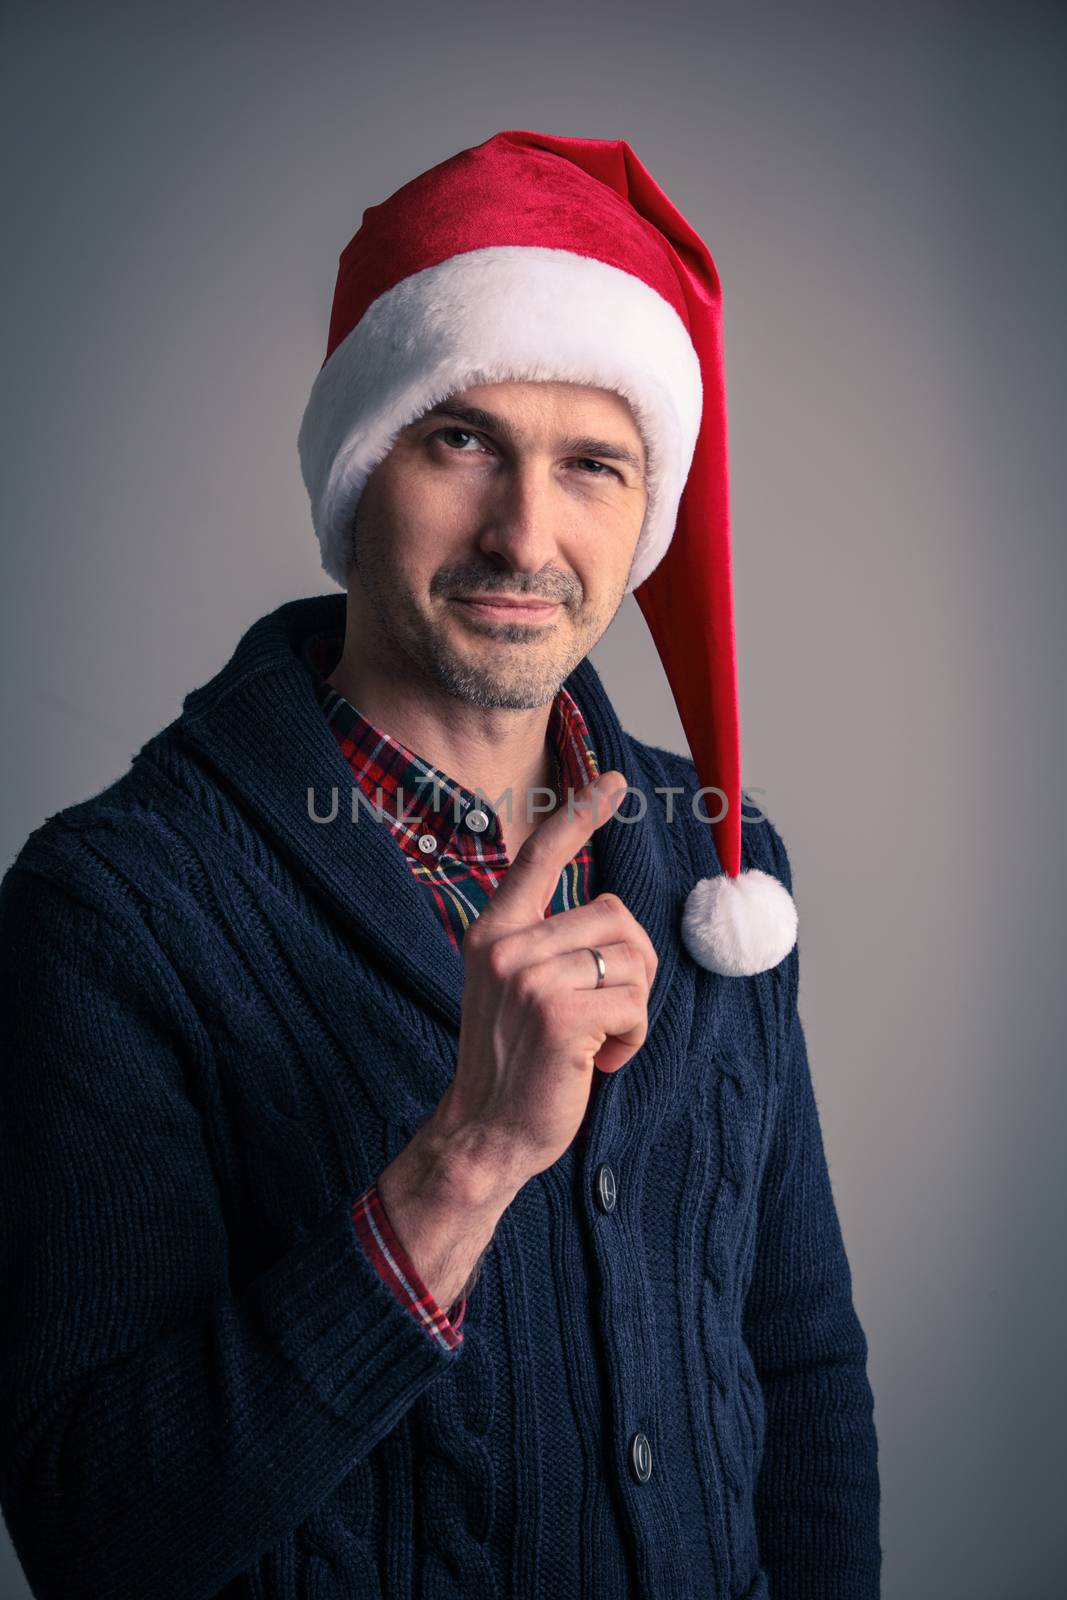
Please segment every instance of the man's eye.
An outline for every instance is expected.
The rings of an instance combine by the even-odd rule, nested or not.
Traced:
[[[457,436],[468,439],[478,440],[479,436],[469,431],[458,428],[449,428],[440,430],[433,436],[442,439],[448,436]],[[460,450],[455,453],[471,453]]]

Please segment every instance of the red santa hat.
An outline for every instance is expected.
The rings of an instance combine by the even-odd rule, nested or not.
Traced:
[[[778,964],[796,943],[797,915],[791,896],[779,879],[756,868],[741,870],[740,746],[731,567],[726,410],[719,275],[708,248],[625,143],[507,130],[430,168],[363,213],[362,225],[340,256],[327,348],[300,426],[299,453],[325,572],[344,587],[351,556],[355,511],[367,479],[404,427],[460,388],[506,381],[564,381],[616,391],[628,401],[646,449],[647,508],[628,582],[652,635],[679,712],[702,787],[722,792],[705,800],[722,873],[698,881],[687,897],[681,928],[687,950],[698,963],[725,976],[749,976]]]

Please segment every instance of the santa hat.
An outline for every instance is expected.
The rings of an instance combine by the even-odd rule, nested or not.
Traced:
[[[299,433],[299,453],[325,572],[345,587],[357,504],[371,471],[389,452],[399,432],[445,398],[463,388],[506,381],[564,381],[616,391],[628,401],[645,445],[647,506],[628,583],[650,629],[675,700],[702,787],[722,792],[706,801],[721,873],[699,881],[688,894],[681,925],[686,949],[699,964],[727,976],[748,976],[777,965],[795,945],[798,918],[790,893],[774,875],[741,865],[740,749],[729,523],[727,436],[719,275],[709,251],[623,140],[592,140],[509,129],[430,168],[363,213],[361,226],[340,256],[326,355],[311,392]]]

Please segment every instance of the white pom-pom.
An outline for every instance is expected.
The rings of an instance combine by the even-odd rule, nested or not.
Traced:
[[[682,920],[682,939],[689,953],[697,963],[723,976],[751,976],[777,965],[790,952],[796,941],[798,918],[792,896],[777,877],[752,867],[735,876],[721,875],[700,880],[688,894]]]

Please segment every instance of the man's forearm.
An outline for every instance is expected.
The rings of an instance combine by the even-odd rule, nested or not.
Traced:
[[[521,1186],[484,1137],[471,1133],[446,1132],[431,1117],[377,1179],[378,1192],[388,1220],[426,1286],[439,1305],[451,1308],[471,1286],[492,1239],[500,1217]]]

